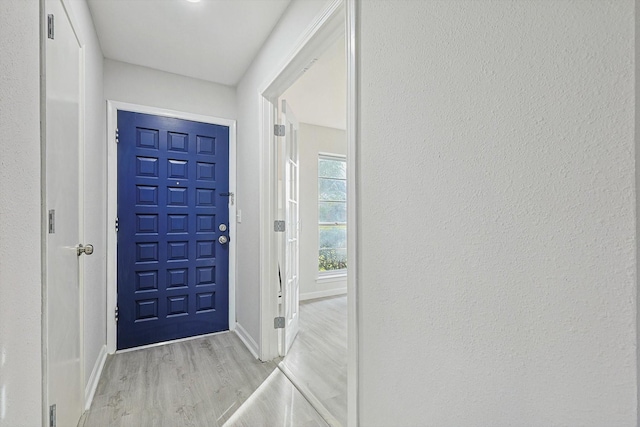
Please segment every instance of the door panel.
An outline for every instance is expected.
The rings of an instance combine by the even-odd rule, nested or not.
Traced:
[[[280,352],[282,356],[286,355],[299,331],[299,234],[300,227],[299,214],[299,169],[298,140],[299,124],[289,105],[283,99],[282,104],[283,117],[285,126],[284,151],[283,161],[284,181],[285,239],[284,244],[285,252],[284,261],[285,269],[282,297],[283,305],[281,315],[285,317],[285,325],[283,347]]]
[[[80,176],[80,91],[81,79],[80,46],[64,8],[59,0],[46,1],[46,13],[55,15],[55,38],[46,40],[46,208],[54,213],[54,230],[47,234],[46,257],[47,355],[47,405],[56,405],[57,426],[75,426],[82,414],[83,394],[81,352],[79,260],[76,247],[81,242],[79,182]]]
[[[118,314],[117,348],[122,349],[220,331],[228,329],[228,243],[220,242],[219,238],[228,239],[229,127],[131,112],[119,111],[118,116]]]

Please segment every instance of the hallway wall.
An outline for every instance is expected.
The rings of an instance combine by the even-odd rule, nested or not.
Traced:
[[[637,425],[635,176],[634,151],[634,1],[630,0],[445,1],[358,0],[360,56],[359,183],[360,408],[361,425],[506,426],[510,425],[631,426]]]
[[[236,119],[236,93],[235,88],[140,66],[113,60],[105,59],[104,64],[104,89],[106,99],[191,113],[230,119]]]
[[[42,405],[41,310],[41,173],[39,51],[39,3],[34,1],[14,0],[1,0],[0,5],[0,125],[2,132],[0,143],[0,426],[20,427],[41,425],[43,421]]]

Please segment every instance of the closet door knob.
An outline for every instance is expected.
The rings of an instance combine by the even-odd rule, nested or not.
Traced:
[[[94,249],[93,245],[89,244],[88,243],[85,247],[81,244],[79,244],[77,248],[77,255],[79,256],[83,254],[88,255],[89,255],[93,254],[94,250]]]

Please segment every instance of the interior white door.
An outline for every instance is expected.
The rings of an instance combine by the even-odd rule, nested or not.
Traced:
[[[281,314],[285,319],[284,337],[281,341],[283,347],[280,352],[282,356],[286,355],[299,331],[299,232],[300,228],[299,213],[299,155],[298,144],[299,124],[286,100],[282,100],[282,117],[285,129],[283,161],[284,181],[285,236],[284,245],[284,273],[282,279],[282,297]]]
[[[46,0],[46,12],[48,16],[53,15],[53,38],[48,37],[46,41],[46,170],[46,204],[51,224],[47,230],[46,249],[46,306],[47,310],[46,345],[46,389],[48,406],[55,405],[55,414],[57,427],[76,426],[82,413],[83,399],[81,348],[80,290],[78,245],[81,240],[80,193],[79,180],[81,143],[80,139],[81,47],[68,14],[61,0]]]

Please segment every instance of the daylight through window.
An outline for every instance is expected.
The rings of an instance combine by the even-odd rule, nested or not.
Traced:
[[[347,254],[346,243],[347,239],[346,226],[347,217],[346,212],[346,163],[345,158],[336,156],[320,155],[318,162],[318,209],[319,231],[319,274],[346,272],[347,265]]]

